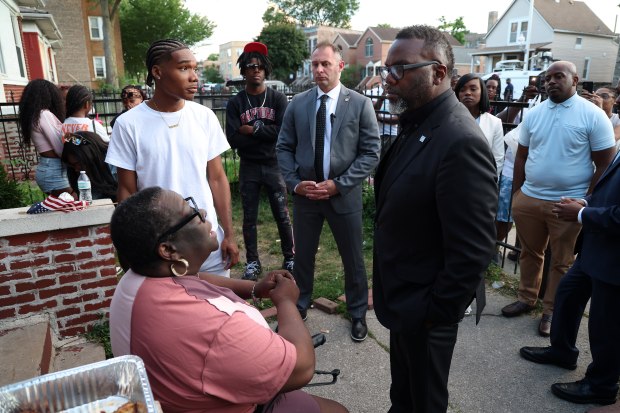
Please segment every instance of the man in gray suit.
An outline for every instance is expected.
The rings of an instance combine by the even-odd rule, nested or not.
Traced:
[[[279,135],[276,150],[279,166],[288,188],[294,196],[293,230],[296,253],[294,276],[300,290],[300,295],[297,306],[304,320],[310,305],[314,278],[314,263],[323,224],[326,219],[332,231],[342,259],[345,275],[345,291],[348,311],[352,319],[351,337],[355,341],[363,341],[367,335],[365,316],[368,302],[368,285],[362,251],[362,183],[379,161],[380,143],[378,127],[371,100],[354,91],[348,89],[339,82],[344,65],[339,49],[329,43],[322,42],[317,45],[312,54],[312,71],[317,87],[295,96],[287,108]]]

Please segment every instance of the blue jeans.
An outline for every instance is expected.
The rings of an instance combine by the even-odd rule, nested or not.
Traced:
[[[50,194],[53,190],[68,189],[72,189],[68,179],[66,167],[60,158],[39,157],[39,162],[37,166],[35,177],[37,183],[43,193]]]
[[[243,211],[243,235],[246,251],[246,261],[259,261],[257,242],[257,221],[261,187],[266,189],[272,213],[277,225],[281,243],[282,252],[285,259],[292,259],[294,255],[294,247],[292,230],[288,208],[288,198],[285,184],[278,167],[277,163],[270,165],[241,160],[239,172],[239,180]]]

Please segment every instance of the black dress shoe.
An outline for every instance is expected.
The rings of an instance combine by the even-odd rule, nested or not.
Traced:
[[[525,359],[540,364],[551,364],[566,369],[575,370],[577,366],[576,362],[571,362],[563,360],[554,354],[551,346],[546,347],[522,347],[520,350],[520,355]]]
[[[575,382],[565,383],[554,383],[551,388],[553,394],[560,398],[574,403],[583,404],[589,404],[593,403],[598,404],[607,405],[615,403],[617,392],[610,393],[598,392],[593,389],[590,383],[586,378]]]
[[[359,342],[363,341],[367,338],[368,331],[365,319],[361,318],[353,318],[352,321],[351,333],[351,337],[354,341]]]

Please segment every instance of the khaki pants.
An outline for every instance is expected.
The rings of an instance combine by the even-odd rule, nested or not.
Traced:
[[[513,198],[512,211],[518,235],[522,248],[519,261],[521,275],[518,296],[518,300],[532,306],[536,304],[541,283],[545,250],[549,242],[552,254],[550,269],[545,294],[543,300],[543,314],[552,314],[556,290],[560,280],[570,267],[575,259],[574,250],[575,243],[582,225],[576,222],[566,222],[559,219],[551,211],[555,201],[547,201],[534,198],[524,195],[519,189]]]

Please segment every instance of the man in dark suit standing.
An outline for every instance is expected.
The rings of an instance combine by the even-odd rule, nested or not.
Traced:
[[[484,306],[484,273],[493,255],[495,243],[494,219],[497,203],[496,164],[482,132],[465,107],[459,103],[450,86],[450,77],[454,64],[453,51],[441,31],[428,26],[411,26],[400,31],[391,47],[381,72],[391,112],[399,115],[401,131],[398,138],[382,160],[375,176],[376,216],[374,248],[373,295],[376,313],[380,322],[390,330],[391,390],[391,413],[445,412],[448,404],[447,384],[452,355],[457,336],[458,324],[475,295],[477,299],[476,322]]]
[[[551,390],[558,397],[576,403],[612,404],[616,399],[620,374],[620,273],[617,256],[620,249],[620,162],[618,154],[614,161],[594,186],[592,194],[582,200],[567,198],[556,204],[552,211],[562,220],[582,223],[580,251],[573,265],[561,281],[556,292],[556,311],[551,326],[551,347],[524,347],[519,351],[525,359],[542,364],[553,364],[563,368],[575,369],[579,351],[575,346],[578,331],[587,302],[591,298],[588,322],[590,345],[593,360],[587,369],[585,378],[576,382],[552,384]]]
[[[380,141],[377,123],[371,100],[347,88],[339,82],[344,65],[339,49],[329,43],[319,43],[311,55],[312,71],[317,87],[295,96],[287,108],[279,135],[276,150],[279,166],[287,186],[293,195],[294,207],[293,230],[296,253],[294,276],[301,291],[297,306],[304,320],[310,305],[314,278],[314,262],[324,221],[328,222],[342,258],[345,276],[345,289],[347,308],[352,320],[351,336],[354,341],[362,341],[367,337],[366,315],[368,299],[368,286],[362,251],[362,183],[379,162]]]

